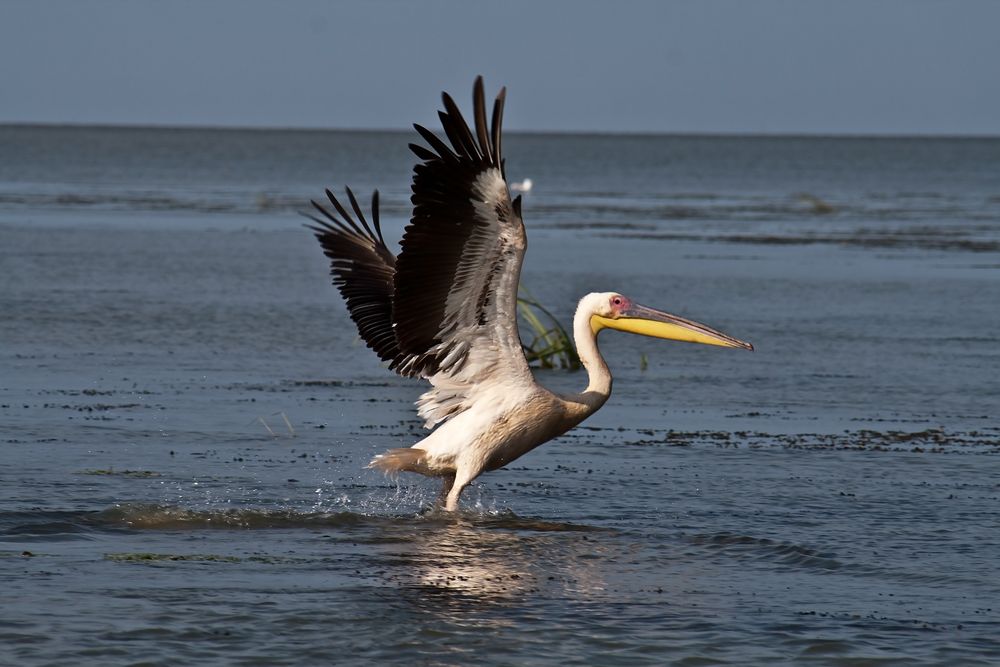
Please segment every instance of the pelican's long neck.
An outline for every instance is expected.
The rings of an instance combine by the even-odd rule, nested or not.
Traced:
[[[597,337],[591,326],[592,309],[585,301],[581,301],[575,314],[573,327],[575,343],[578,355],[588,374],[588,385],[584,393],[574,397],[589,407],[591,411],[595,411],[602,406],[609,396],[612,388],[612,377],[607,365],[598,348]]]

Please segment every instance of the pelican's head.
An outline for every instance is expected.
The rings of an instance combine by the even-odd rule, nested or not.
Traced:
[[[630,298],[615,292],[588,294],[581,303],[590,311],[590,326],[595,335],[607,328],[653,337],[720,346],[753,350],[752,344],[739,340],[705,325],[635,303]]]

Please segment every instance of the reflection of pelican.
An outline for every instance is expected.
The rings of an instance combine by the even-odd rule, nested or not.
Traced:
[[[491,600],[499,601],[520,595],[535,585],[538,574],[524,555],[526,540],[513,538],[513,531],[482,530],[485,526],[478,526],[459,521],[440,526],[437,530],[429,531],[426,540],[415,540],[413,545],[419,549],[411,555],[412,561],[408,568],[420,586],[430,590],[445,591],[471,596],[478,601]]]
[[[468,516],[445,520],[438,515],[423,518],[421,529],[414,532],[412,523],[392,524],[388,527],[390,539],[378,548],[382,557],[393,564],[391,577],[406,586],[399,587],[401,594],[435,617],[469,623],[475,623],[477,614],[469,614],[473,610],[481,611],[488,605],[508,606],[532,592],[544,591],[543,598],[553,597],[592,600],[608,588],[601,564],[625,557],[622,547],[615,539],[605,540],[603,530],[584,525],[548,522],[519,518],[512,515],[495,517]],[[486,621],[491,625],[503,624],[503,614]],[[403,532],[402,537],[391,532],[398,526]]]
[[[747,349],[753,346],[698,323],[642,306],[617,292],[590,293],[579,302],[573,326],[578,354],[590,377],[584,393],[557,395],[536,383],[524,358],[516,324],[516,294],[526,242],[519,198],[510,200],[501,151],[501,127],[505,90],[496,97],[489,126],[481,77],[474,86],[474,131],[469,128],[451,97],[443,94],[445,110],[439,114],[450,146],[422,126],[414,126],[430,147],[409,145],[421,161],[414,167],[411,223],[405,229],[398,258],[386,246],[379,223],[377,191],[373,197],[371,226],[350,189],[347,194],[354,216],[327,190],[333,211],[312,202],[325,219],[314,218],[314,230],[332,264],[332,275],[365,342],[395,371],[405,376],[427,378],[433,387],[418,400],[419,413],[428,428],[441,426],[411,448],[393,449],[375,458],[370,466],[389,472],[409,471],[444,478],[445,508],[455,510],[461,491],[483,472],[501,468],[534,448],[574,427],[602,406],[611,392],[612,378],[597,346],[597,334],[607,328],[655,337]]]

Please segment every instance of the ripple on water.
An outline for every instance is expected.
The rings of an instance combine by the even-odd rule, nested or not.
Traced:
[[[704,547],[714,552],[723,552],[739,556],[746,556],[757,560],[770,561],[782,564],[821,570],[838,570],[844,565],[832,553],[819,551],[806,546],[764,538],[723,532],[711,534],[687,535],[686,540],[692,544]]]
[[[246,530],[311,528],[330,529],[362,527],[387,527],[397,526],[411,531],[416,525],[422,528],[439,528],[455,524],[497,531],[554,532],[590,532],[607,529],[581,524],[520,517],[509,510],[490,512],[465,511],[455,514],[434,510],[413,514],[377,514],[349,511],[303,511],[292,509],[252,508],[217,508],[199,509],[180,506],[148,503],[121,503],[100,511],[58,512],[14,512],[0,514],[0,535],[16,536],[20,539],[37,535],[47,539],[84,534],[96,530],[199,530],[203,529]]]

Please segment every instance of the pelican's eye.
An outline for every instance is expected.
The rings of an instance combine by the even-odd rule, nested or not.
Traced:
[[[611,297],[610,303],[613,314],[617,317],[621,313],[622,309],[626,306],[627,302],[625,298],[619,295]]]

